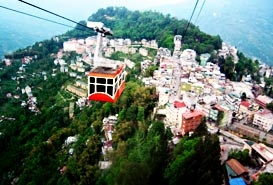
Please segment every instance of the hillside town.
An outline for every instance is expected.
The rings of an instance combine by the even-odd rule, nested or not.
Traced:
[[[192,49],[186,49],[182,51],[182,38],[179,34],[174,37],[174,50],[173,55],[168,48],[159,48],[155,40],[149,41],[144,39],[140,42],[133,42],[129,39],[110,39],[104,38],[103,43],[103,51],[105,57],[110,57],[113,53],[118,51],[129,54],[133,54],[138,52],[143,56],[149,56],[147,48],[152,48],[157,50],[157,55],[153,61],[148,59],[141,62],[141,68],[143,75],[148,67],[153,64],[159,66],[158,70],[155,70],[152,77],[136,77],[141,79],[146,86],[152,86],[156,87],[158,98],[157,106],[154,111],[154,116],[163,116],[166,127],[170,127],[174,136],[172,141],[175,145],[183,135],[193,132],[201,122],[203,117],[207,118],[208,131],[215,133],[221,133],[220,139],[223,156],[230,179],[229,184],[241,183],[250,184],[251,180],[256,180],[259,174],[265,172],[273,173],[273,150],[262,143],[273,144],[272,125],[273,113],[266,109],[266,105],[272,102],[273,99],[263,94],[261,90],[265,85],[263,80],[261,84],[252,84],[250,75],[245,75],[241,82],[234,82],[225,78],[225,74],[220,72],[220,67],[216,64],[209,62],[210,54],[206,53],[200,55],[200,62],[197,62],[197,53]],[[92,56],[96,42],[96,37],[90,37],[84,40],[79,40],[73,39],[63,43],[63,49],[58,53],[55,65],[59,64],[61,72],[68,72],[66,64],[61,58],[65,52],[74,51],[83,56],[75,63],[71,63],[70,68],[75,71],[81,72],[85,72],[85,65],[92,65]],[[243,166],[235,159],[225,161],[228,151],[236,148],[240,150],[249,149],[251,156],[256,157],[262,167],[258,170],[251,170]],[[104,154],[112,150],[112,135],[118,115],[103,119],[103,128],[105,132],[105,136],[104,145],[102,150]],[[223,42],[222,47],[216,54],[223,57],[232,56],[234,60],[234,63],[238,62],[237,49]],[[68,86],[67,90],[80,96],[85,98],[87,94],[87,85],[82,81],[78,80],[75,85]],[[260,64],[260,73],[269,78],[272,74],[272,70],[264,64]],[[111,162],[107,160],[99,162],[102,169],[108,168]],[[135,64],[127,59],[123,59],[128,68],[133,68]],[[241,138],[252,138],[253,141],[246,140]],[[222,113],[222,119],[217,119]],[[229,144],[226,143],[228,138]],[[241,98],[244,94],[245,98]]]
[[[265,86],[264,81],[260,84],[252,84],[250,75],[246,75],[241,82],[234,82],[225,78],[225,74],[221,73],[218,65],[207,61],[211,54],[205,53],[200,55],[200,64],[196,59],[197,55],[195,51],[191,49],[186,49],[181,52],[181,36],[177,35],[174,39],[175,48],[172,56],[170,50],[166,48],[159,48],[155,40],[149,41],[144,39],[140,42],[133,42],[129,39],[111,39],[103,38],[103,49],[105,57],[109,57],[113,53],[119,51],[133,54],[138,52],[143,56],[148,56],[148,52],[147,48],[157,49],[157,54],[154,61],[148,60],[141,61],[141,69],[143,73],[151,64],[159,64],[159,69],[154,71],[153,76],[148,78],[140,77],[145,86],[156,86],[159,99],[155,114],[161,114],[166,116],[164,120],[167,126],[174,127],[180,130],[180,134],[183,135],[194,130],[196,126],[187,127],[186,118],[194,116],[201,117],[206,116],[211,123],[216,122],[218,113],[223,111],[224,117],[217,125],[221,128],[228,128],[249,137],[255,137],[268,143],[273,145],[273,139],[270,134],[272,128],[273,122],[270,121],[273,116],[272,112],[266,109],[266,105],[272,102],[273,99],[263,94],[261,88]],[[86,81],[83,77],[89,72],[87,65],[92,66],[92,55],[94,51],[96,43],[96,36],[78,40],[73,39],[63,43],[63,49],[58,52],[57,58],[54,62],[61,72],[66,72],[77,79],[74,85],[68,85],[67,90],[82,97],[87,97],[87,85]],[[235,64],[238,60],[237,54],[237,49],[223,42],[222,47],[216,54],[226,57],[232,54]],[[74,51],[78,54],[83,55],[76,61],[72,61],[68,63],[62,59],[64,53],[70,51]],[[270,78],[272,72],[270,67],[260,63],[260,73]],[[134,68],[134,63],[124,58],[125,65],[130,68]],[[241,98],[244,93],[246,98]],[[83,73],[80,76],[77,72]],[[268,135],[261,133],[269,133]]]
[[[210,54],[206,53],[200,55],[200,62],[198,61],[196,52],[192,49],[181,50],[183,44],[181,35],[174,36],[174,49],[173,54],[169,49],[158,47],[156,40],[148,41],[143,39],[139,42],[134,42],[129,39],[113,39],[103,38],[103,51],[104,57],[109,57],[115,52],[119,51],[128,54],[133,54],[138,53],[143,56],[149,58],[149,49],[153,49],[158,52],[153,60],[147,59],[141,62],[141,70],[143,74],[152,65],[159,65],[158,69],[153,72],[153,76],[149,77],[137,76],[143,83],[146,87],[155,87],[158,97],[158,101],[153,114],[154,117],[161,117],[166,127],[170,127],[174,136],[172,142],[175,146],[185,134],[194,132],[205,116],[207,120],[208,131],[212,133],[218,133],[221,145],[222,162],[226,164],[230,184],[242,181],[246,184],[250,184],[251,181],[257,179],[260,173],[268,172],[273,173],[273,150],[266,145],[273,145],[273,121],[272,123],[273,114],[270,110],[266,109],[266,105],[272,102],[273,99],[263,94],[261,89],[265,86],[263,79],[261,84],[252,84],[250,75],[245,75],[241,82],[236,82],[226,79],[225,74],[220,72],[220,67],[216,64],[209,62]],[[70,84],[65,87],[68,92],[75,94],[78,98],[76,105],[80,107],[89,106],[88,95],[88,88],[86,76],[92,68],[96,42],[96,36],[83,39],[72,39],[63,43],[63,47],[56,55],[54,62],[55,67],[50,75],[54,76],[57,71],[69,74],[69,76],[75,78],[75,84]],[[250,151],[250,155],[256,158],[261,167],[257,170],[249,169],[234,159],[226,161],[229,150],[236,149],[240,150],[247,149]],[[112,151],[112,135],[115,131],[115,125],[118,119],[118,115],[114,115],[102,120],[105,137],[103,141],[102,153],[106,156],[107,152]],[[37,99],[31,94],[31,87],[27,86],[21,90],[23,94],[27,94],[28,99],[21,102],[21,107],[29,106],[29,110],[36,113],[40,112],[37,106]],[[223,42],[222,47],[216,54],[223,57],[233,56],[234,63],[238,62],[237,49]],[[28,57],[22,58],[22,65],[18,71],[19,77],[14,77],[14,80],[25,77],[21,74],[25,71],[25,66],[34,59]],[[270,67],[260,63],[260,73],[268,77],[272,76],[272,71]],[[62,58],[69,52],[77,52],[77,60],[66,61]],[[99,163],[100,169],[106,169],[112,164],[106,157]],[[65,146],[71,145],[77,140],[77,136],[72,136],[67,139]],[[132,69],[135,63],[125,58],[124,62],[128,68]],[[46,81],[48,74],[41,72],[40,76]],[[7,59],[4,61],[7,66],[11,65],[11,61]],[[69,148],[69,154],[73,156],[73,148]],[[60,173],[64,173],[65,165],[60,169]],[[7,93],[7,97],[12,98],[13,95]],[[19,97],[19,95],[14,95],[14,98]],[[242,138],[249,138],[248,140]]]

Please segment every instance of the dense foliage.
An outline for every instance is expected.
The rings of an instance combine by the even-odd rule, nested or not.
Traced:
[[[137,10],[132,12],[124,7],[108,7],[105,9],[100,9],[94,14],[89,17],[88,20],[97,22],[98,21],[102,22],[114,32],[115,38],[128,38],[134,41],[139,41],[142,39],[152,40],[156,39],[159,44],[159,47],[165,47],[173,50],[174,46],[173,41],[174,35],[184,35],[183,41],[183,45],[184,49],[190,48],[196,50],[198,54],[204,53],[208,52],[209,53],[220,48],[222,41],[219,36],[212,36],[200,31],[198,27],[197,27],[192,24],[191,23],[185,33],[187,22],[186,20],[179,20],[176,18],[169,15],[164,15],[160,13],[152,11],[146,11],[142,12]],[[77,30],[70,31],[69,34],[77,36],[81,35],[82,26],[79,25]],[[82,25],[87,23],[81,22]],[[87,32],[84,32],[84,36]],[[89,32],[93,33],[92,31]]]
[[[257,60],[253,61],[252,59],[246,57],[243,53],[239,52],[238,53],[238,60],[236,63],[233,56],[231,56],[231,55],[225,58],[221,56],[222,57],[219,57],[217,61],[219,66],[220,66],[220,71],[225,74],[227,79],[229,79],[233,81],[241,81],[245,76],[250,75],[253,83],[258,83],[262,82],[260,80],[261,76],[259,72],[260,66],[259,68],[259,63]]]
[[[258,179],[258,181],[253,182],[253,185],[264,185],[273,184],[273,174],[268,172],[261,174],[260,175]]]

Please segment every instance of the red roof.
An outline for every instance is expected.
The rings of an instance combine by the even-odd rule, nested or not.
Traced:
[[[174,104],[175,108],[179,108],[186,107],[186,104],[183,102],[178,101],[174,101]]]
[[[241,101],[240,105],[244,106],[248,108],[251,104],[250,102],[249,104],[249,102],[245,100],[246,101]]]

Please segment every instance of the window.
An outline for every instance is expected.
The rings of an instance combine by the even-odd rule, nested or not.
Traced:
[[[95,92],[95,88],[94,84],[90,84],[90,92],[89,93],[91,94]]]
[[[115,84],[118,80],[118,77],[115,78]]]
[[[106,90],[104,85],[97,85],[97,92],[105,92],[105,90]]]
[[[110,94],[108,95],[113,96],[113,86],[107,86],[107,94]]]
[[[95,78],[93,77],[89,77],[90,84],[91,83],[95,83]]]
[[[97,83],[102,84],[106,84],[106,79],[104,78],[97,78]]]
[[[107,79],[107,84],[111,84],[112,86],[113,82],[113,79]]]
[[[118,88],[118,83],[115,84],[114,94],[117,92]]]

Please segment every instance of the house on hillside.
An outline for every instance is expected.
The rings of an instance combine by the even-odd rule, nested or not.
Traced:
[[[270,132],[268,131],[272,130],[273,124],[272,122],[273,116],[272,112],[266,109],[261,109],[255,113],[254,116],[253,121],[253,125],[255,125],[259,128],[267,132]]]
[[[185,134],[190,132],[194,132],[197,127],[198,127],[201,122],[203,117],[203,113],[202,112],[197,110],[193,108],[191,108],[190,111],[186,112],[182,114],[182,123],[181,125],[182,135],[186,135]]]
[[[249,171],[238,161],[237,160],[232,158],[227,161],[225,166],[226,168],[227,174],[229,181],[234,181],[234,179],[241,178],[242,178],[245,183],[245,184],[249,185],[250,183]]]
[[[258,95],[260,96],[256,97],[255,102],[256,100],[256,104],[257,102],[260,106],[265,108],[267,104],[271,103],[272,101],[273,103],[273,99],[265,95]]]

